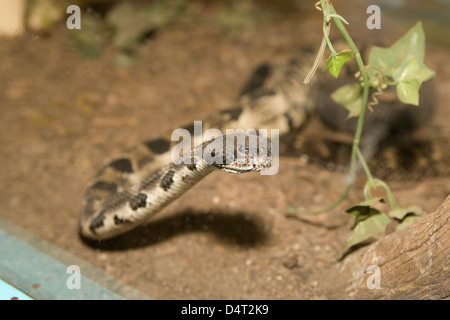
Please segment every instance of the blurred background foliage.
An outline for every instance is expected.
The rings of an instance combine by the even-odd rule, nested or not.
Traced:
[[[85,57],[95,58],[101,56],[106,45],[114,45],[117,51],[115,61],[119,65],[127,65],[134,62],[138,57],[139,48],[144,42],[174,23],[191,24],[205,23],[218,28],[235,40],[248,40],[261,24],[276,23],[275,17],[298,14],[300,20],[311,14],[317,15],[314,6],[314,1],[294,0],[96,0],[14,0],[0,0],[0,34],[17,35],[26,30],[45,35],[51,34],[52,28],[65,22],[68,16],[67,7],[74,4],[81,8],[82,28],[68,34],[72,47]],[[446,27],[450,18],[450,0],[411,1],[393,0],[361,0],[367,2],[367,6],[374,3],[383,8],[381,19],[394,20],[396,24],[408,26],[415,23],[419,19],[424,22],[427,39],[449,47],[450,39],[447,34]],[[351,9],[351,1],[340,1],[336,4]]]

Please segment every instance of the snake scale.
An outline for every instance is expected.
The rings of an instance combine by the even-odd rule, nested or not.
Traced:
[[[185,157],[192,160],[185,164],[175,164],[171,162],[171,150],[174,145],[169,133],[140,144],[104,165],[88,186],[85,193],[80,221],[80,232],[83,237],[98,240],[108,239],[127,232],[139,225],[147,222],[163,208],[180,196],[208,174],[217,169],[228,172],[238,173],[263,170],[271,165],[270,146],[251,155],[245,145],[234,144],[231,153],[242,153],[247,162],[244,169],[237,167],[232,163],[222,166],[207,164],[195,157],[195,152],[212,146],[224,140],[224,136],[214,138],[192,148]],[[243,89],[238,99],[229,109],[218,111],[203,121],[203,129],[216,128],[223,132],[227,129],[278,129],[280,136],[297,131],[303,127],[314,112],[318,112],[324,121],[336,129],[350,131],[354,130],[354,120],[347,121],[345,110],[332,105],[322,92],[323,82],[319,79],[306,87],[302,82],[310,67],[315,55],[311,50],[301,49],[286,57],[263,64],[257,68]],[[367,118],[366,137],[372,132],[376,138],[375,145],[391,128],[404,124],[407,130],[412,130],[429,117],[434,104],[427,101],[425,110],[418,111],[410,107],[393,108],[380,106],[381,112],[368,113]],[[262,145],[268,144],[264,137],[257,137]],[[193,134],[193,125],[183,127]],[[223,156],[230,151],[219,149]]]

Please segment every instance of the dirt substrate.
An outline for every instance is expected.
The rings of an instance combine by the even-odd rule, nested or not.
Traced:
[[[360,186],[354,189],[347,200],[331,212],[299,220],[285,217],[286,209],[292,206],[309,209],[321,208],[339,197],[345,184],[346,175],[307,161],[304,157],[281,155],[279,173],[273,176],[250,174],[238,176],[217,172],[211,174],[179,200],[168,207],[150,224],[103,246],[97,247],[86,244],[78,236],[78,218],[84,190],[88,182],[105,161],[142,140],[166,132],[228,106],[234,101],[246,78],[259,63],[304,44],[320,43],[321,21],[313,14],[281,16],[241,39],[233,39],[218,28],[206,23],[172,25],[153,36],[139,51],[140,60],[128,67],[114,67],[114,48],[110,45],[100,59],[85,60],[69,45],[66,28],[60,26],[47,36],[28,34],[17,38],[1,40],[0,51],[0,215],[32,233],[85,260],[114,277],[157,299],[290,299],[347,298],[343,288],[333,287],[329,274],[335,271],[341,244],[348,234],[352,218],[342,211],[363,198]],[[448,139],[450,112],[446,101],[450,101],[450,54],[445,48],[432,44],[427,47],[427,64],[437,72],[437,113],[420,135],[431,138]],[[412,180],[404,179],[389,182],[400,204],[418,204],[427,212],[433,212],[450,192],[449,176],[435,176]],[[407,27],[372,32],[357,25],[359,17],[365,19],[365,12],[361,11],[352,29],[359,39],[370,37],[396,39]],[[320,123],[314,119],[306,131],[315,132]]]

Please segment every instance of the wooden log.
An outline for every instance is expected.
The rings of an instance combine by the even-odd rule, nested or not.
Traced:
[[[334,278],[333,285],[334,289],[330,289],[328,297],[338,299],[450,299],[450,237],[449,228],[450,206],[450,195],[434,213],[430,214],[409,227],[391,234],[368,246],[350,254],[336,265],[336,273],[329,276]]]

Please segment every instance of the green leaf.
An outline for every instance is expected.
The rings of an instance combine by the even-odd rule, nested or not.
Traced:
[[[379,239],[384,235],[386,227],[390,222],[390,220],[387,215],[381,212],[379,212],[370,216],[356,224],[348,238],[343,242],[341,249],[341,254],[344,254],[347,250],[356,245],[362,242],[371,238]]]
[[[358,82],[353,84],[345,85],[339,88],[331,94],[331,97],[335,102],[340,104],[349,111],[348,118],[355,117],[353,116],[358,116],[361,110],[362,104],[362,100],[363,92],[362,88]]]
[[[351,50],[344,50],[334,55],[332,54],[327,60],[323,71],[328,71],[336,78],[338,78],[341,69],[345,62],[353,58],[353,54],[352,54]]]
[[[397,227],[396,230],[401,230],[413,224],[422,218],[422,216],[414,214],[409,214],[405,216],[405,217],[400,223]]]
[[[353,208],[361,207],[363,206],[368,207],[374,204],[379,202],[384,203],[385,203],[384,199],[382,198],[371,198],[363,201],[354,206],[349,209],[348,209],[345,211],[350,213],[349,210],[353,210]]]
[[[380,214],[382,212],[377,209],[370,206],[378,202],[383,202],[385,201],[381,198],[373,198],[364,201],[346,210],[346,212],[355,216],[355,218],[354,223],[352,228],[356,228],[355,227],[359,222],[364,220],[374,215]]]
[[[415,205],[414,206],[404,207],[399,208],[395,209],[388,213],[389,216],[396,219],[400,221],[396,229],[400,230],[414,223],[418,220],[421,219],[423,211],[422,210],[419,206]]]
[[[368,62],[368,65],[373,67],[368,70],[369,75],[372,79],[378,71],[382,71],[384,75],[391,78],[398,83],[397,92],[399,99],[404,103],[418,105],[419,101],[419,91],[421,84],[435,75],[435,72],[425,65],[423,61],[425,54],[425,36],[421,22],[419,22],[413,27],[402,37],[389,48],[384,48],[375,46],[371,49]]]
[[[355,216],[356,217],[354,225],[356,225],[359,221],[364,219],[374,214],[378,214],[380,211],[370,206],[378,202],[384,203],[384,199],[382,198],[371,198],[359,203],[352,207],[346,210],[346,212]]]
[[[394,71],[393,76],[395,80],[399,82],[397,86],[397,94],[400,100],[404,103],[416,105],[420,104],[419,103],[419,89],[423,81],[425,81],[434,75],[433,71],[427,67],[421,67],[416,57],[412,57],[403,69],[398,69]]]
[[[397,89],[397,95],[400,101],[406,104],[410,104],[418,106],[419,104],[419,90],[418,86],[414,82],[406,81],[401,81],[397,86],[396,91]]]
[[[411,59],[415,57],[422,64],[425,54],[425,36],[421,22],[418,22],[403,36],[390,47],[386,48],[375,46],[372,48],[369,55],[368,64],[383,69],[386,76],[392,76],[393,72],[403,64]]]
[[[409,214],[411,214],[419,216],[422,214],[422,210],[419,206],[415,205],[415,206],[404,207],[398,208],[393,210],[388,213],[389,216],[398,220],[402,220]]]
[[[392,74],[393,78],[397,81],[416,81],[418,85],[430,78],[434,75],[434,72],[430,69],[422,64],[418,61],[417,57],[413,57],[402,64],[402,68],[395,69]]]

